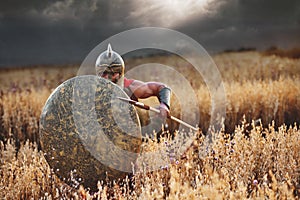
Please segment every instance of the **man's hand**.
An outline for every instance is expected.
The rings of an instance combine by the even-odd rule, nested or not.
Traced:
[[[170,112],[168,108],[164,103],[160,103],[159,109],[160,111],[160,116],[165,119],[165,118],[170,117]]]

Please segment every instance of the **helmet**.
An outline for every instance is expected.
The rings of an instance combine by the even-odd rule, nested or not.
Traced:
[[[101,53],[98,57],[96,61],[95,67],[96,71],[96,75],[101,76],[108,74],[108,79],[112,80],[111,79],[112,77],[115,73],[119,73],[120,74],[120,78],[118,80],[112,81],[116,83],[121,81],[122,78],[122,81],[124,77],[124,73],[125,67],[124,62],[122,58],[119,54],[112,50],[111,46],[109,43],[108,46],[107,50]]]

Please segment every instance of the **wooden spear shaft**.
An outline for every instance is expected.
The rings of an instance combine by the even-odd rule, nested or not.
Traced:
[[[152,111],[158,113],[160,113],[160,110],[152,107],[141,102],[139,102],[129,99],[121,97],[116,97],[121,100],[129,103],[135,106],[143,109]],[[191,125],[173,116],[169,116],[170,119],[179,123],[195,131],[198,131],[199,129],[200,128],[194,127]]]

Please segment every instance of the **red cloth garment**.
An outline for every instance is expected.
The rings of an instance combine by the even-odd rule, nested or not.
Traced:
[[[133,84],[131,83],[135,80],[132,79],[128,79],[124,77],[124,88],[128,88],[130,84]]]
[[[132,83],[134,80],[135,79],[128,79],[124,77],[124,90],[126,94],[130,97],[130,99],[137,101],[138,101],[138,99],[133,93],[129,87]]]

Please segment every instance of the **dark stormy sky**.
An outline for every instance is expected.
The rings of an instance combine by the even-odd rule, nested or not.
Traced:
[[[80,63],[94,47],[110,36],[129,29],[149,26],[164,27],[179,31],[198,41],[207,51],[213,53],[228,49],[237,49],[241,47],[254,47],[260,49],[264,49],[274,45],[284,48],[300,46],[300,0],[294,0],[173,0],[52,0],[1,0],[0,5],[0,67],[21,65],[46,64]]]

